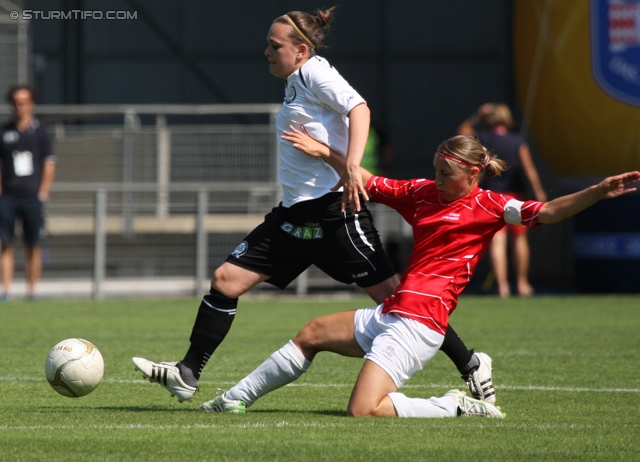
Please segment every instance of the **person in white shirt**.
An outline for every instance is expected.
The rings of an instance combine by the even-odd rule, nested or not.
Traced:
[[[238,297],[264,281],[283,289],[312,264],[316,266],[337,281],[357,284],[378,304],[393,294],[400,281],[386,252],[364,201],[368,199],[361,177],[360,165],[369,132],[370,112],[366,102],[330,64],[315,52],[325,41],[325,33],[333,14],[334,7],[311,14],[295,11],[276,18],[269,29],[265,53],[271,74],[286,80],[284,101],[277,118],[280,162],[279,178],[284,190],[282,202],[267,215],[264,222],[251,231],[213,274],[210,292],[201,302],[190,339],[191,345],[182,361],[157,363],[138,357],[133,358],[134,365],[147,378],[166,388],[182,402],[192,398],[202,371],[212,354],[228,333],[237,308]],[[486,355],[469,351],[452,328],[447,334],[443,349],[481,399],[495,400],[491,376],[491,359]],[[340,174],[322,159],[307,156],[282,137],[290,127],[302,125],[316,139],[344,157],[345,165]]]

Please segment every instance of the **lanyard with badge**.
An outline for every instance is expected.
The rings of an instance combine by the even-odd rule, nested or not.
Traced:
[[[33,155],[31,151],[27,150],[14,150],[12,154],[13,162],[14,172],[17,177],[23,177],[32,175],[34,171]],[[19,139],[19,135],[17,131],[9,131],[4,134],[3,141],[8,144],[11,143],[17,143]]]
[[[28,176],[32,175],[34,171],[33,156],[30,151],[15,151],[12,153],[13,159],[14,172],[16,176],[21,177]]]

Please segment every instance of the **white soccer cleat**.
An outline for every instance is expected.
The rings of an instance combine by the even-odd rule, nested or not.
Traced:
[[[246,409],[244,401],[238,400],[226,399],[226,393],[223,389],[218,389],[218,394],[215,398],[202,404],[199,408],[199,410],[207,412],[228,413],[244,414]]]
[[[445,395],[445,397],[450,397],[457,400],[461,416],[472,416],[492,418],[504,418],[505,414],[501,411],[499,407],[485,401],[478,400],[470,397],[460,390],[455,389],[448,391]]]
[[[480,365],[477,370],[466,377],[462,377],[467,383],[469,390],[474,398],[483,401],[494,404],[496,401],[496,393],[492,381],[492,360],[486,353],[473,353],[478,358]]]
[[[135,366],[135,370],[142,372],[143,376],[151,382],[159,384],[168,390],[172,396],[176,396],[180,403],[190,400],[194,395],[198,389],[187,384],[183,381],[179,370],[177,366],[178,362],[162,362],[158,364],[139,357],[135,357],[131,359]]]

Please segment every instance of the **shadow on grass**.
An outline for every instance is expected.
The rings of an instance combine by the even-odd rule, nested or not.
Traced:
[[[247,414],[263,415],[274,414],[281,414],[285,413],[290,414],[312,414],[324,416],[335,417],[347,417],[346,410],[300,410],[278,409],[272,409],[270,410],[252,410],[247,412]]]
[[[129,412],[155,412],[178,413],[186,413],[199,412],[197,408],[179,408],[163,406],[115,406],[76,406],[70,407],[48,406],[40,406],[38,411],[46,411],[47,413],[58,414],[76,414],[82,411],[88,411],[92,412],[97,411],[108,411],[112,412],[116,411]]]
[[[143,406],[115,406],[84,406],[80,407],[76,406],[72,407],[44,406],[39,407],[39,411],[43,411],[53,414],[76,414],[83,410],[92,412],[97,411],[120,412],[143,413],[147,412],[158,413],[182,414],[191,413],[206,414],[197,408],[185,407],[172,407],[159,405]],[[263,409],[249,410],[245,415],[265,416],[276,414],[284,414],[301,415],[305,414],[332,417],[347,417],[346,410],[313,410],[291,409],[282,408],[284,409]],[[208,413],[211,415],[216,415],[216,413]]]
[[[196,408],[181,408],[162,406],[101,406],[90,408],[93,410],[115,411],[132,412],[159,412],[182,413],[186,413],[201,412]]]

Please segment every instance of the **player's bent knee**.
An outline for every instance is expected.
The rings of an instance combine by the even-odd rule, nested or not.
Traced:
[[[296,336],[297,343],[301,346],[306,348],[313,349],[320,347],[325,338],[326,326],[324,322],[320,319],[314,319],[306,324]]]
[[[214,289],[226,296],[232,299],[236,299],[245,293],[240,289],[240,288],[231,284],[222,282],[214,278],[212,278],[210,286]]]
[[[223,294],[231,298],[237,298],[245,293],[255,285],[261,281],[258,275],[226,263],[215,270],[211,280],[211,286]]]
[[[313,320],[307,323],[301,330],[293,339],[294,343],[304,350],[315,350],[318,345],[318,337]]]
[[[347,416],[352,417],[374,417],[378,416],[373,408],[365,406],[349,405],[347,412]]]

